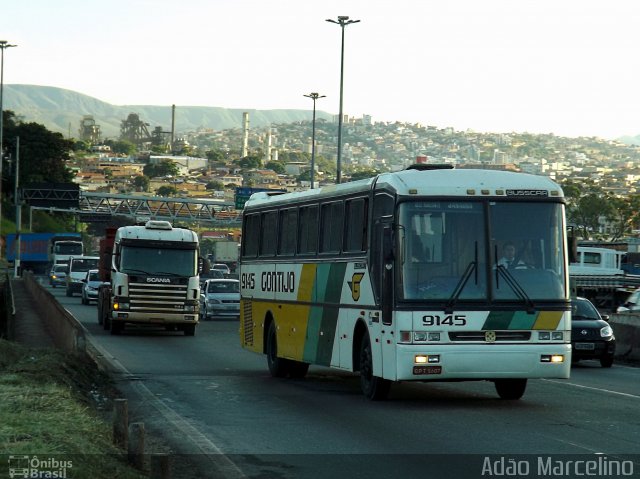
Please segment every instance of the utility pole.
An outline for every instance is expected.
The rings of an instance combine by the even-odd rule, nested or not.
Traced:
[[[336,182],[337,184],[341,183],[341,167],[342,145],[342,134],[343,112],[343,91],[344,57],[344,34],[345,26],[360,22],[360,20],[349,20],[349,16],[338,16],[338,20],[328,19],[325,21],[337,24],[341,27],[341,57],[340,80],[339,118],[338,131],[337,163],[337,171]]]
[[[315,158],[315,134],[316,112],[316,100],[323,97],[324,99],[325,95],[319,95],[319,93],[313,92],[312,93],[303,95],[304,96],[313,99],[313,109],[312,132],[312,146],[311,169],[310,179],[311,181],[311,189],[315,188],[314,187],[314,180]]]

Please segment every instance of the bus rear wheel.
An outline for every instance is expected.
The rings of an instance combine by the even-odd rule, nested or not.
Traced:
[[[373,375],[373,364],[371,344],[368,334],[365,334],[362,340],[360,348],[360,380],[362,392],[367,399],[374,400],[384,400],[388,395],[391,385],[390,381]]]
[[[525,391],[527,383],[527,379],[499,379],[494,381],[496,390],[500,398],[506,400],[517,400],[521,398]]]
[[[309,364],[303,362],[288,360],[288,364],[289,372],[290,377],[296,379],[300,379],[305,377],[307,373],[309,368]]]
[[[267,360],[269,371],[272,376],[281,378],[286,377],[289,373],[289,363],[287,359],[277,357],[277,339],[275,322],[271,321],[267,334],[266,349]]]

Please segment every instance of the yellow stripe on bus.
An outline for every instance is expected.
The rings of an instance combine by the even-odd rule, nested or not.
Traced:
[[[538,317],[533,326],[533,330],[556,330],[561,320],[563,315],[563,311],[543,311],[539,313]]]

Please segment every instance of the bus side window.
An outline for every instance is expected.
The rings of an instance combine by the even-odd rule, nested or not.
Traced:
[[[366,251],[367,217],[367,213],[366,209],[367,203],[365,198],[357,198],[345,201],[345,235],[344,248],[345,252],[357,252]]]

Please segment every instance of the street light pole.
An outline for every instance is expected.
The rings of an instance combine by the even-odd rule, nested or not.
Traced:
[[[348,16],[338,16],[338,20],[328,19],[325,21],[337,24],[341,27],[341,58],[340,81],[339,118],[338,129],[337,167],[336,184],[341,183],[341,166],[342,144],[342,134],[343,112],[343,84],[344,62],[344,30],[347,25],[360,22],[360,20],[350,20]]]
[[[0,40],[0,239],[1,237],[2,209],[2,183],[3,161],[3,85],[3,77],[4,55],[4,50],[7,48],[18,46],[10,44],[5,40]],[[0,240],[0,259],[2,256],[2,244]]]
[[[15,184],[14,197],[16,212],[16,233],[15,244],[16,250],[14,258],[14,276],[18,278],[20,274],[21,258],[21,239],[20,235],[21,231],[21,205],[19,197],[19,173],[20,151],[20,137],[16,136],[16,155],[15,178]]]
[[[310,177],[311,183],[311,189],[315,188],[314,187],[314,179],[315,157],[315,134],[316,112],[316,100],[320,98],[324,98],[326,95],[320,95],[316,92],[311,92],[313,93],[302,95],[313,100],[313,109],[312,132],[312,146],[311,169],[311,173]]]

